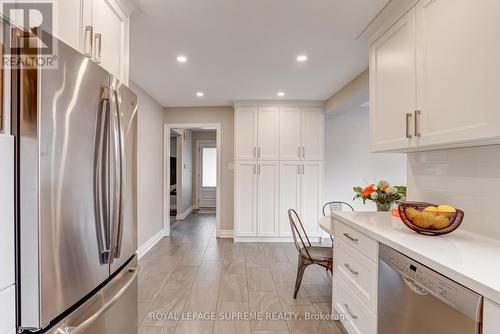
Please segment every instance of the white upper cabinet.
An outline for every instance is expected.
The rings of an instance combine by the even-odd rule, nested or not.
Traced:
[[[251,160],[256,159],[257,155],[257,107],[237,107],[235,115],[235,160]]]
[[[371,150],[376,151],[414,151],[500,143],[500,115],[497,104],[498,88],[500,84],[500,26],[498,19],[500,15],[500,2],[488,0],[421,0],[404,16],[371,44],[370,70],[371,132]]]
[[[258,108],[258,140],[257,157],[261,160],[279,160],[279,108],[273,107]]]
[[[301,109],[298,107],[284,107],[280,109],[280,125],[279,129],[280,143],[280,160],[301,160],[301,149],[302,145],[301,136]]]
[[[498,109],[498,100],[500,85],[500,1],[482,0],[422,0],[417,5],[417,73],[418,109],[422,111],[418,122],[420,134],[419,145],[426,146],[449,144],[472,143],[479,140],[484,141],[500,139],[500,113]]]
[[[81,50],[81,32],[82,18],[81,11],[83,0],[57,0],[54,5],[56,20],[56,24],[54,32],[54,36],[61,40],[75,49]]]
[[[370,51],[370,105],[371,151],[377,151],[408,148],[411,144],[412,130],[412,122],[416,105],[416,70],[415,47],[415,9],[412,9],[376,41],[372,45]]]
[[[324,120],[323,108],[302,108],[301,134],[302,142],[302,147],[301,152],[303,160],[323,160],[323,144],[324,140],[323,133]]]
[[[278,222],[279,218],[278,214],[279,206],[279,163],[275,162],[260,162],[257,167],[258,189],[258,202],[257,206],[258,210],[258,236],[267,236],[269,237],[278,235]]]
[[[256,236],[257,232],[257,165],[253,162],[240,162],[235,164],[235,192],[234,196],[235,204],[235,232],[236,236]]]

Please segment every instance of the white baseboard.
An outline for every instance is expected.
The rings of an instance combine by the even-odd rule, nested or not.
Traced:
[[[139,259],[141,258],[149,252],[165,235],[164,230],[162,229],[138,248],[137,253]]]
[[[183,212],[182,213],[178,213],[176,217],[176,220],[182,220],[186,218],[193,210],[193,206],[191,206]]]
[[[218,235],[219,233],[218,237],[221,238],[234,238],[234,230],[224,230],[220,229]]]
[[[294,241],[293,237],[234,237],[234,242],[287,242],[294,242]],[[311,242],[321,242],[322,238],[320,237],[311,237],[309,238]]]

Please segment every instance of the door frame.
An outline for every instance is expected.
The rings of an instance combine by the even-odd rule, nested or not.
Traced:
[[[199,202],[202,178],[201,151],[200,149],[202,144],[213,144],[217,151],[217,142],[213,140],[197,140],[195,146],[196,144],[196,155],[195,178],[195,184],[196,188],[194,194],[195,192],[195,202],[194,204],[195,208],[199,208]],[[218,179],[217,181],[216,187],[217,189]]]
[[[221,123],[182,123],[178,124],[164,124],[164,172],[163,189],[164,193],[163,210],[163,232],[165,236],[170,236],[170,184],[169,180],[170,174],[170,131],[173,129],[197,129],[195,128],[211,129],[216,131],[217,166],[216,210],[216,236],[220,237],[221,189]]]

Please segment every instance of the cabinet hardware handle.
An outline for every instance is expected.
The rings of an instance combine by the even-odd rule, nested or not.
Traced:
[[[305,147],[302,147],[302,158],[305,158]]]
[[[257,148],[255,147],[253,147],[253,157],[255,157],[256,159],[257,155]]]
[[[412,137],[411,133],[410,132],[410,122],[413,115],[412,113],[406,113],[406,138],[411,139]]]
[[[419,110],[415,110],[414,113],[415,114],[414,119],[414,135],[415,137],[419,137],[421,136],[420,129],[420,123],[421,111]]]
[[[100,63],[101,61],[101,57],[102,41],[102,37],[101,33],[96,33],[94,38],[95,42],[95,55],[94,60],[96,63]]]
[[[256,175],[257,174],[256,171],[256,166],[254,163],[253,168],[253,174]]]
[[[261,165],[259,165],[261,164],[257,165],[257,174],[260,175],[261,173],[261,167],[260,169]]]
[[[300,165],[297,165],[297,175],[300,175]]]
[[[359,273],[360,272],[356,271],[353,269],[351,267],[348,263],[344,263],[345,268],[347,268],[353,275],[357,276]]]
[[[356,320],[357,318],[358,320],[358,316],[353,314],[350,309],[349,305],[346,303],[344,303],[344,306],[347,312],[351,318]]]
[[[301,155],[301,148],[299,147],[297,147],[297,155],[300,159]]]
[[[93,58],[93,26],[87,26],[85,27],[84,38],[84,55],[89,58]]]
[[[258,158],[262,157],[261,156],[261,148],[259,145],[258,150]]]
[[[358,239],[356,238],[351,237],[349,234],[350,233],[343,233],[344,236],[350,240],[354,242],[358,242]]]

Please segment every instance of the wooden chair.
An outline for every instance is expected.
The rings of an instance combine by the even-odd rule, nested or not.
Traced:
[[[294,296],[295,299],[300,288],[304,272],[307,266],[314,264],[320,265],[333,274],[333,265],[332,248],[330,247],[312,246],[298,214],[295,210],[289,208],[288,212],[289,220],[295,245],[298,252],[298,265]]]

